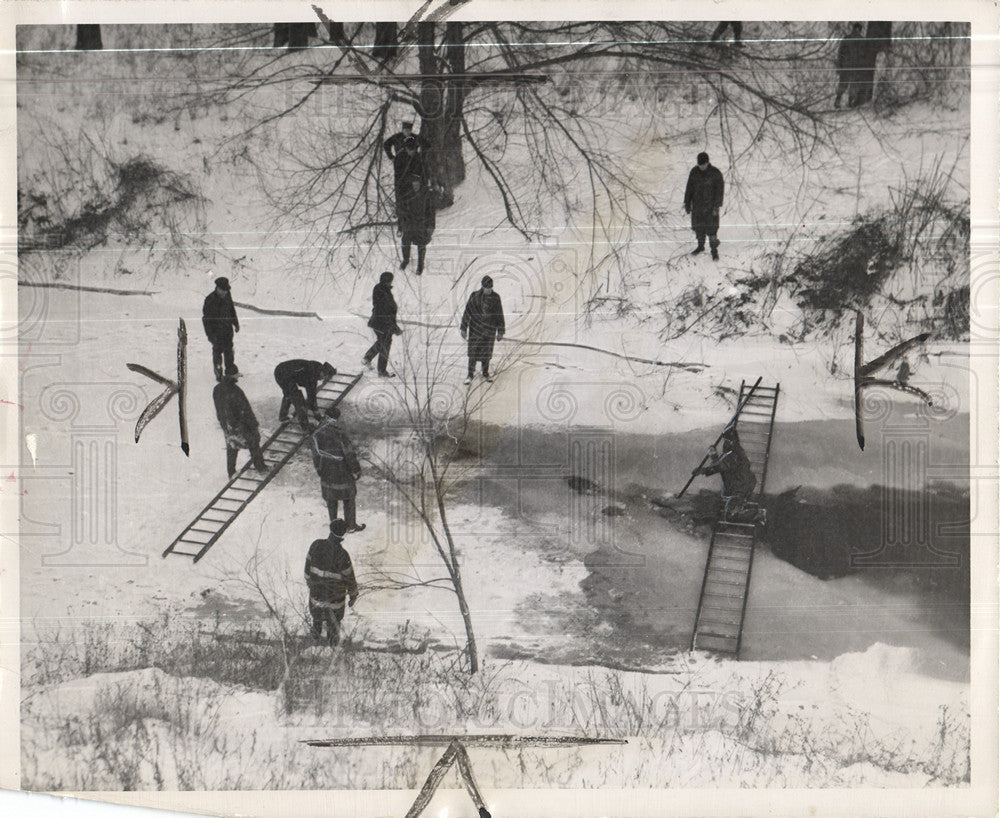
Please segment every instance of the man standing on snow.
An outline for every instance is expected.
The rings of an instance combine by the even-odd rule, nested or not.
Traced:
[[[399,269],[406,269],[410,260],[411,246],[416,244],[418,253],[416,274],[421,276],[424,266],[426,246],[430,242],[436,223],[433,191],[423,159],[417,151],[418,139],[411,135],[403,141],[403,150],[397,153],[394,160],[396,205],[398,224],[401,237],[402,262]]]
[[[724,180],[721,172],[710,164],[708,153],[702,152],[697,155],[697,164],[690,172],[684,196],[685,211],[691,215],[691,226],[696,235],[698,245],[691,255],[698,255],[704,251],[705,237],[709,237],[712,259],[719,260],[718,247],[720,243],[717,236],[719,225],[719,212],[723,203],[724,189]]]
[[[260,448],[260,439],[259,424],[245,394],[236,383],[241,374],[234,364],[230,371],[213,390],[213,398],[218,419],[225,436],[227,447],[227,471],[230,479],[235,475],[238,451],[243,448],[249,449],[254,467],[260,472],[267,472],[267,467]]]
[[[330,521],[338,518],[338,502],[343,501],[347,532],[357,532],[365,529],[365,524],[358,524],[356,518],[356,483],[362,472],[355,449],[338,424],[340,412],[336,405],[326,409],[326,420],[312,435],[313,458],[314,466],[321,480],[321,494],[328,507]]]
[[[330,647],[337,646],[340,638],[340,626],[345,614],[345,603],[353,608],[359,593],[351,558],[343,547],[343,537],[347,530],[347,523],[341,519],[335,519],[330,522],[328,538],[315,540],[310,546],[305,563],[304,573],[309,592],[309,609],[312,619],[311,634],[316,641],[321,641],[324,623],[326,627],[327,642]]]
[[[389,378],[395,376],[387,370],[390,349],[393,335],[401,335],[402,331],[397,322],[397,306],[391,290],[394,275],[390,272],[382,272],[379,283],[372,290],[372,315],[367,325],[374,331],[376,338],[375,342],[363,356],[363,363],[370,368],[372,360],[378,355],[377,371],[379,376]]]
[[[704,475],[720,474],[723,482],[722,493],[724,504],[724,519],[738,521],[745,516],[745,507],[757,483],[749,460],[741,446],[734,422],[724,430],[722,439],[723,449],[721,456],[714,445],[709,449],[709,463],[699,469],[694,473]]]
[[[463,339],[468,339],[468,373],[465,383],[470,385],[475,373],[475,365],[477,361],[481,363],[483,377],[488,382],[492,383],[489,367],[495,341],[502,340],[505,333],[505,323],[501,299],[493,290],[493,279],[489,276],[484,276],[481,281],[481,289],[472,293],[469,298],[461,321],[460,330]]]
[[[407,137],[413,136],[417,141],[418,149],[426,149],[430,144],[426,138],[418,134],[413,134],[413,121],[403,121],[401,124],[401,131],[394,134],[385,140],[383,144],[384,149],[387,155],[390,160],[395,160],[396,156],[403,151],[405,141]]]
[[[852,108],[864,102],[862,86],[865,80],[866,46],[862,32],[862,23],[854,23],[849,34],[840,43],[836,64],[838,80],[835,98],[834,107],[839,109],[842,96],[847,91],[848,106]]]
[[[305,433],[311,431],[307,409],[317,414],[318,421],[317,389],[320,382],[336,374],[336,369],[327,362],[299,359],[292,359],[278,364],[274,371],[274,378],[281,389],[283,396],[279,411],[279,422],[284,422],[288,417],[289,408],[294,406],[296,417]],[[305,389],[305,399],[300,390]]]
[[[203,325],[206,335],[212,346],[213,365],[217,381],[221,381],[223,376],[235,370],[233,344],[234,332],[239,332],[239,324],[231,294],[230,281],[224,277],[215,278],[216,289],[205,298],[203,305]]]

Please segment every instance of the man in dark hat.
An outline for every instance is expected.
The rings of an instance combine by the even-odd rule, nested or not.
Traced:
[[[417,152],[418,144],[417,137],[410,135],[403,140],[403,151],[396,154],[394,161],[396,192],[396,208],[401,240],[402,261],[399,269],[405,269],[410,261],[411,246],[415,244],[418,250],[417,275],[423,274],[426,246],[432,237],[436,222],[436,217],[431,184],[421,155]]]
[[[468,339],[468,373],[465,383],[470,384],[474,378],[476,361],[480,362],[484,379],[488,382],[494,381],[489,372],[489,365],[493,353],[494,341],[502,340],[505,332],[505,323],[501,299],[493,290],[493,279],[489,276],[484,276],[481,281],[481,289],[472,293],[469,298],[461,321],[460,330],[463,339]]]
[[[318,422],[317,390],[320,382],[327,380],[336,374],[336,370],[330,363],[301,359],[292,359],[278,364],[274,370],[274,378],[281,389],[283,396],[279,411],[279,423],[287,420],[290,407],[294,406],[296,418],[306,433],[311,431],[307,409],[316,413]],[[306,390],[303,398],[301,389]]]
[[[344,506],[344,518],[347,524],[347,532],[363,531],[366,524],[358,524],[356,518],[356,483],[362,472],[355,449],[339,425],[340,411],[335,405],[326,409],[326,419],[312,435],[313,458],[314,466],[321,480],[321,494],[328,507],[330,521],[338,517],[338,503],[342,501]]]
[[[847,93],[849,107],[855,107],[863,102],[863,85],[866,78],[865,66],[866,60],[866,45],[862,32],[862,24],[857,22],[852,25],[850,33],[841,41],[838,52],[836,65],[837,69],[838,83],[835,96],[834,107],[839,109],[842,96]]]
[[[337,646],[340,638],[340,626],[345,614],[345,604],[353,608],[359,593],[351,558],[343,547],[343,539],[348,525],[343,519],[335,519],[330,522],[329,535],[326,539],[317,539],[310,546],[304,566],[304,573],[309,593],[309,609],[312,620],[311,635],[317,642],[322,639],[324,623],[326,627],[326,641],[330,647]]]
[[[203,325],[206,335],[212,346],[213,366],[217,381],[221,381],[224,375],[234,370],[233,332],[239,332],[239,324],[231,294],[230,281],[224,277],[215,278],[215,290],[206,297],[203,304]]]
[[[393,335],[401,335],[402,331],[397,322],[397,306],[391,290],[394,275],[390,272],[382,272],[378,285],[374,286],[372,293],[372,315],[367,325],[375,332],[376,341],[363,356],[363,363],[370,368],[373,358],[378,355],[377,373],[381,377],[393,377],[394,375],[387,370],[389,354]]]
[[[403,150],[404,142],[407,137],[413,136],[417,141],[418,149],[425,149],[430,146],[429,140],[419,134],[413,134],[413,121],[403,121],[401,124],[401,131],[394,134],[384,141],[383,146],[388,158],[392,161]]]
[[[709,237],[712,258],[717,261],[719,241],[717,235],[719,227],[719,213],[723,202],[724,190],[724,180],[721,172],[710,164],[708,153],[702,152],[697,155],[697,164],[690,172],[684,196],[685,211],[691,215],[691,226],[696,234],[697,246],[691,255],[698,255],[704,251],[705,237]]]
[[[741,445],[735,424],[731,424],[724,430],[722,440],[722,455],[713,444],[709,451],[709,462],[698,470],[695,474],[707,475],[720,474],[722,481],[722,496],[724,503],[723,515],[726,520],[743,521],[757,513],[755,508],[746,508],[758,480],[753,473],[751,464]]]
[[[260,472],[267,472],[267,467],[261,451],[259,425],[251,406],[245,394],[237,384],[240,373],[235,363],[214,389],[213,397],[218,419],[224,433],[227,447],[227,472],[230,479],[235,475],[238,451],[243,448],[249,449],[254,467]]]

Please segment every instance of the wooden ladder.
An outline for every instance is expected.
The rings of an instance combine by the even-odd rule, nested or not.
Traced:
[[[757,531],[757,524],[729,521],[720,516],[713,527],[691,643],[691,650],[708,650],[738,657],[741,644]],[[741,386],[737,427],[740,440],[758,482],[747,508],[754,509],[763,495],[780,386],[748,388],[745,382]]]
[[[298,420],[290,418],[280,424],[276,430],[260,447],[268,470],[264,473],[257,472],[250,461],[246,463],[184,529],[162,553],[163,558],[169,555],[189,557],[196,563],[201,559],[239,515],[290,460],[310,436],[302,430]],[[340,403],[362,376],[338,373],[321,383],[317,391],[317,406],[321,412]]]

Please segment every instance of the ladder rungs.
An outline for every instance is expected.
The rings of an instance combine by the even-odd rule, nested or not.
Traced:
[[[740,622],[731,622],[727,619],[713,619],[703,614],[699,622],[699,626],[706,625],[723,630],[733,629],[733,640],[739,634],[740,626]]]
[[[735,642],[737,641],[737,636],[733,635],[722,634],[711,632],[698,632],[698,638],[703,638],[705,637],[718,639]]]
[[[706,591],[704,595],[706,597],[710,597],[735,601],[739,605],[741,606],[744,595],[740,594],[725,594]]]
[[[735,582],[718,578],[708,577],[706,581],[706,587],[708,584],[723,585],[741,589],[745,589],[746,583],[745,582]]]
[[[207,533],[205,534],[215,535],[219,533],[219,530],[209,530],[191,527],[186,531],[191,532]]]
[[[746,569],[734,569],[719,567],[713,565],[709,567],[709,573],[714,572],[719,572],[723,573],[732,574],[746,575]]]
[[[734,551],[743,554],[749,555],[752,549],[751,546],[745,543],[720,541],[717,540],[714,544],[714,548],[720,548]],[[728,533],[719,532],[716,537],[731,537],[736,536]],[[739,537],[739,539],[745,539],[745,537]]]

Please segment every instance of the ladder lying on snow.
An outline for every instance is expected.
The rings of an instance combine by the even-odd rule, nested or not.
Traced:
[[[288,419],[280,424],[276,430],[260,447],[268,469],[266,473],[258,473],[249,460],[227,484],[164,551],[161,556],[175,555],[191,557],[196,564],[236,518],[290,460],[309,436],[301,428],[298,419]],[[339,403],[361,378],[361,374],[355,375],[338,373],[320,384],[317,393],[317,405],[321,412]]]
[[[739,656],[757,529],[756,524],[729,521],[720,516],[713,528],[690,649],[708,650]],[[737,429],[741,443],[757,479],[757,485],[748,505],[753,509],[763,494],[775,415],[780,387],[747,386],[744,382],[741,386]]]

